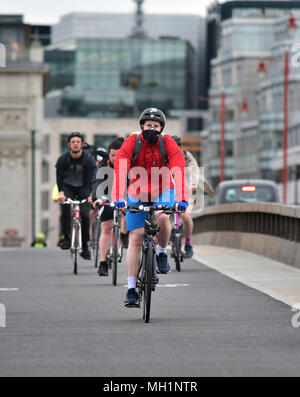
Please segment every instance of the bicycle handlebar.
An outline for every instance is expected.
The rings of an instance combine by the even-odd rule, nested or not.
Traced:
[[[171,206],[164,206],[160,205],[156,206],[145,206],[141,205],[137,207],[133,206],[128,206],[122,210],[126,211],[135,212],[139,212],[162,211],[166,214],[170,215],[176,213],[181,213],[175,206],[169,207]]]
[[[108,206],[113,207],[115,206],[111,204],[113,203],[104,202],[106,203],[96,203],[96,206],[99,208],[103,207],[104,206],[110,207]]]
[[[88,199],[83,199],[85,200],[79,201],[73,200],[69,198],[66,198],[68,199],[64,202],[63,203],[65,206],[66,204],[73,205],[71,204],[76,205],[80,205],[86,203]]]

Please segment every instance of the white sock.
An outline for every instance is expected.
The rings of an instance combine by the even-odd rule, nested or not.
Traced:
[[[131,276],[127,278],[128,282],[128,289],[132,289],[132,288],[136,289],[137,277],[133,277]]]
[[[167,246],[166,248],[162,248],[158,243],[156,250],[156,253],[159,257],[160,252],[161,253],[167,254]]]

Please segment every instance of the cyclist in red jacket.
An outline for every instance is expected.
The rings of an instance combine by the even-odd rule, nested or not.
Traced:
[[[166,117],[160,109],[151,108],[143,111],[140,117],[140,125],[142,130],[140,135],[131,135],[123,144],[117,155],[114,170],[114,182],[112,192],[112,198],[118,208],[125,208],[125,199],[128,205],[137,206],[141,204],[146,205],[161,205],[174,206],[175,202],[175,189],[178,210],[183,212],[187,209],[189,198],[188,190],[185,180],[185,163],[184,156],[174,139],[169,135],[161,135],[166,123]],[[147,217],[147,213],[133,213],[127,212],[127,229],[129,233],[129,244],[126,259],[128,282],[128,290],[124,306],[131,307],[138,307],[138,297],[136,291],[136,284],[139,267],[140,252],[143,240],[144,228],[144,222]],[[167,255],[167,246],[171,232],[170,216],[158,212],[157,221],[160,231],[158,238],[157,257],[158,273],[167,274],[170,270]],[[140,150],[135,157],[136,142],[140,137],[141,143]]]

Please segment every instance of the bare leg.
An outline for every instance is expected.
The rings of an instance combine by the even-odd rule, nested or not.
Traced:
[[[101,225],[100,247],[100,261],[106,261],[107,254],[109,250],[110,246],[111,235],[112,225],[112,220],[107,220],[109,221],[102,222]]]
[[[170,219],[169,215],[158,213],[157,216],[157,223],[160,228],[160,231],[158,235],[158,241],[159,245],[163,248],[166,248],[168,244],[171,234],[171,226]]]
[[[191,241],[193,229],[193,221],[190,213],[182,213],[181,216],[182,221],[183,225],[183,234],[186,239],[190,239]]]
[[[138,275],[139,270],[140,256],[144,233],[144,228],[139,228],[141,229],[132,230],[129,234],[129,244],[126,257],[127,275],[129,277],[137,277]]]
[[[126,226],[126,216],[122,215],[121,226],[121,232],[123,233],[127,233]]]
[[[89,213],[90,218],[90,222],[89,235],[90,236],[89,241],[93,240],[92,239],[93,233],[93,226],[95,213],[94,210],[90,210],[90,215]]]

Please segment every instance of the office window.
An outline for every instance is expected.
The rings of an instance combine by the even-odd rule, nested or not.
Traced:
[[[42,164],[42,183],[46,183],[49,182],[50,178],[49,172],[50,173],[49,167],[49,163],[47,161],[43,161]]]
[[[42,233],[44,233],[46,237],[48,236],[49,226],[49,219],[43,219],[41,222],[41,229]]]
[[[49,192],[47,191],[45,191],[41,193],[41,207],[42,211],[46,211],[49,210]]]
[[[117,135],[102,135],[98,134],[100,135],[94,135],[94,145],[97,147],[102,147],[106,149],[107,149],[109,145],[114,139],[118,137]]]

